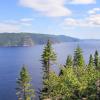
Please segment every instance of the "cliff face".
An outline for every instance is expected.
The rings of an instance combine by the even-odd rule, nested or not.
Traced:
[[[21,38],[20,42],[16,45],[20,46],[33,46],[34,44],[34,42],[31,37],[23,37],[24,38]]]

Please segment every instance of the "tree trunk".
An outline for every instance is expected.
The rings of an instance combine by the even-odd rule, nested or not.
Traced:
[[[25,85],[24,87],[24,100],[26,100],[26,96],[25,89]]]

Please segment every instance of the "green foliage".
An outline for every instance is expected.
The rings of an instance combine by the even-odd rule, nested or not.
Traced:
[[[21,33],[17,34],[19,33],[1,33],[0,36],[0,46],[33,46],[34,42],[30,35]]]
[[[49,97],[47,97],[52,99],[50,100],[83,100],[83,98],[86,98],[86,100],[100,100],[98,99],[97,98],[97,88],[96,83],[99,78],[100,80],[100,72],[96,70],[93,68],[88,67],[85,69],[82,67],[75,67],[77,68],[70,67],[66,67],[68,68],[63,68],[62,71],[63,71],[63,75],[59,76],[52,72],[49,74],[50,79],[49,80],[45,80],[46,84],[50,85],[49,86]]]
[[[74,58],[73,63],[74,61],[74,66],[78,66],[83,67],[84,65],[84,60],[82,52],[82,49],[78,46],[75,51],[74,54]]]
[[[96,68],[98,69],[99,65],[99,54],[97,50],[96,49],[94,56],[94,63]]]
[[[42,61],[44,74],[43,77],[43,83],[42,96],[40,97],[44,98],[49,96],[49,84],[47,84],[44,82],[46,79],[49,80],[50,67],[52,63],[53,64],[56,60],[56,55],[54,51],[53,50],[50,40],[48,40],[47,44],[44,49],[42,56]]]
[[[44,49],[42,56],[42,61],[46,63],[49,61],[47,60],[54,61],[56,60],[56,55],[53,50],[52,47],[50,40],[48,40],[47,44]]]
[[[65,36],[61,36],[51,35],[46,34],[32,33],[0,33],[0,46],[33,46],[35,44],[46,44],[49,38],[52,42],[53,40],[53,43],[65,42],[72,41],[80,41],[78,39]]]
[[[72,63],[71,61],[72,61],[70,57],[68,55],[67,62],[67,67],[62,67],[61,72],[63,73],[60,75],[58,75],[54,72],[50,72],[49,75],[49,79],[45,79],[44,82],[47,86],[48,84],[48,89],[49,93],[47,97],[44,93],[44,97],[45,96],[51,100],[100,100],[100,71],[98,70],[94,67],[94,63],[93,60],[94,62],[92,55],[90,55],[89,63],[88,66],[84,66],[84,62],[82,52],[82,50],[78,47],[75,52],[74,58],[75,62],[75,65],[71,66]],[[71,62],[71,64],[69,63],[70,62]],[[76,67],[73,66],[78,66]]]
[[[54,63],[55,60],[56,62],[56,55],[54,51],[53,50],[50,40],[48,40],[47,44],[44,49],[42,56],[42,61],[44,73],[44,79],[49,77],[48,76],[48,75],[50,71],[50,65]]]
[[[68,55],[65,66],[67,67],[68,66],[73,66],[73,62],[72,57],[71,55]]]
[[[31,79],[27,70],[25,67],[25,65],[23,65],[22,70],[21,68],[20,76],[17,81],[17,86],[16,90],[17,92],[16,93],[18,97],[18,100],[32,100],[34,96],[34,89],[32,87],[31,82],[30,84],[31,80]]]
[[[88,66],[93,67],[94,67],[94,60],[92,56],[93,55],[90,55],[89,62]]]

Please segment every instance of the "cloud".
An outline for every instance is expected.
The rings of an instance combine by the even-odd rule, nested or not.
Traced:
[[[32,8],[32,9],[41,13],[46,16],[53,17],[66,16],[71,15],[72,12],[67,8],[64,6],[65,2],[65,0],[20,0],[20,5],[24,6],[25,7]]]
[[[92,4],[96,3],[96,0],[69,0],[71,4]]]
[[[38,12],[42,14],[43,15],[51,17],[55,17],[68,16],[72,14],[72,13],[73,12],[64,5],[73,4],[92,4],[96,3],[96,0],[19,0],[19,3],[21,6],[33,9],[33,10]]]
[[[32,21],[35,19],[32,18],[23,18],[19,20],[19,24],[26,26],[28,26],[32,25]]]
[[[93,9],[88,11],[88,16],[80,19],[70,18],[68,18],[64,19],[64,23],[62,24],[69,26],[74,26],[87,27],[100,27],[100,8],[93,8]]]
[[[89,14],[97,14],[95,13],[100,12],[100,8],[93,8],[93,9],[88,11]]]
[[[72,18],[67,18],[64,20],[64,24],[69,26],[73,26],[71,25],[76,26],[78,24],[77,20],[76,20]]]
[[[25,25],[23,26],[27,25],[26,26],[32,25],[32,23],[34,19],[32,18],[21,18],[23,19],[15,20],[8,20],[2,21],[5,23],[10,24],[8,23],[15,25]]]
[[[3,32],[19,32],[20,30],[19,26],[11,24],[1,23],[0,24],[0,30],[1,34]]]
[[[83,27],[100,27],[100,14],[94,14],[96,15],[91,15],[83,19],[79,19],[69,18],[64,19],[63,25],[66,26],[71,26],[78,27],[76,26]]]
[[[87,17],[88,22],[93,25],[100,26],[100,14],[96,14],[94,15],[90,15],[88,19]]]
[[[70,27],[75,26],[73,27],[80,26],[81,27],[89,25],[85,22],[87,21],[84,21],[81,19],[68,18],[66,18],[65,20],[64,18],[64,22],[63,25],[66,26],[72,26]]]
[[[22,22],[30,22],[34,20],[33,18],[23,18],[19,20]]]
[[[26,27],[33,25],[32,24],[33,18],[21,18],[23,19],[15,20],[5,20],[1,22],[0,23],[0,32],[19,32],[23,31],[22,28],[23,27],[27,26]]]

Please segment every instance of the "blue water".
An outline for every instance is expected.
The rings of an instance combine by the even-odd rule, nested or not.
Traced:
[[[41,57],[41,53],[42,55],[44,45],[37,45],[33,47],[4,47],[0,48],[0,100],[17,100],[16,95],[16,89],[15,91],[16,85],[16,81],[18,77],[20,70],[23,64],[29,65],[28,66],[28,68],[30,73],[32,77],[32,82],[35,89],[36,90],[41,87],[42,72],[41,61],[40,63]],[[80,42],[76,43],[72,42],[67,42],[69,43],[65,43],[57,44],[53,45],[53,47],[57,55],[57,62],[59,62],[59,64],[64,64],[67,56],[69,54],[73,55],[74,51],[78,44],[83,49],[84,59],[85,57],[85,62],[88,63],[88,59],[90,54],[94,54],[95,50],[98,50],[100,54],[100,42]],[[56,71],[58,71],[57,65],[56,67],[52,68]]]

